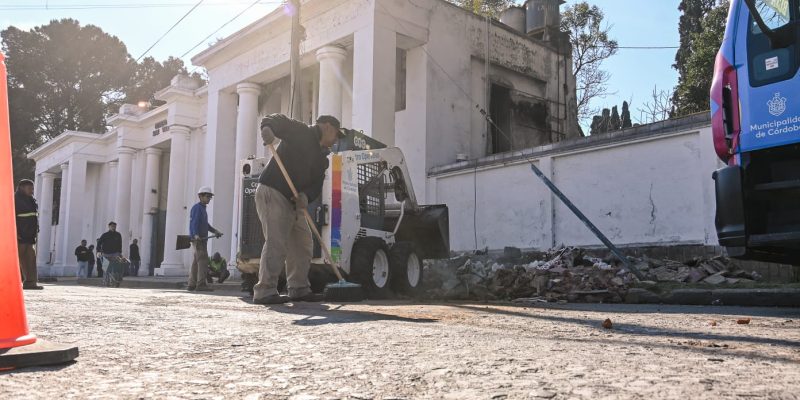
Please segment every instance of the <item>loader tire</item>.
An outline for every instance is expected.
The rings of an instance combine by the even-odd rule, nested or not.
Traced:
[[[417,294],[422,291],[423,275],[423,264],[416,247],[413,242],[398,242],[391,248],[390,255],[390,265],[392,270],[393,280],[393,287],[397,292],[409,295]]]
[[[389,297],[391,293],[390,285],[392,280],[392,273],[389,260],[389,253],[387,245],[382,239],[374,237],[365,237],[357,240],[354,244],[351,256],[351,275],[357,283],[361,284],[365,290],[366,297],[373,299],[380,299]]]

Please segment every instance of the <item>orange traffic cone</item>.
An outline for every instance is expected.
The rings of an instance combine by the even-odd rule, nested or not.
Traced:
[[[14,235],[0,235],[0,371],[27,366],[57,364],[74,360],[78,355],[77,347],[55,345],[39,341],[29,333],[22,290],[17,245]],[[3,53],[0,51],[0,226],[13,227],[16,231],[16,219],[14,211],[13,178],[7,84],[7,76]]]

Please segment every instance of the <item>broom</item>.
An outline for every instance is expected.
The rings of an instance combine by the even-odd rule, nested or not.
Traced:
[[[330,265],[339,282],[327,284],[324,290],[324,297],[325,301],[338,302],[356,302],[364,300],[364,292],[362,286],[355,283],[347,282],[342,276],[338,265],[334,263],[327,245],[323,240],[316,226],[307,209],[303,207],[302,211],[308,224],[319,243],[325,257],[325,261]],[[273,144],[267,144],[270,150],[295,198],[298,198],[298,193],[282,161]]]

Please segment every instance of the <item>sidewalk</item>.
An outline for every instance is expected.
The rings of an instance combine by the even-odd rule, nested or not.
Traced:
[[[154,289],[172,289],[185,290],[187,286],[188,277],[129,277],[124,277],[120,287],[127,288]],[[102,286],[102,278],[93,277],[89,278],[59,277],[57,282],[74,282],[79,285],[90,286]],[[214,283],[208,286],[219,291],[232,291],[236,292],[240,291],[241,280],[228,279],[222,284],[216,283],[216,278]]]

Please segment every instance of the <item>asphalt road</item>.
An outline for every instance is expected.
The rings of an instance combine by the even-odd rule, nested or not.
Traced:
[[[238,293],[194,294],[176,290],[114,289],[50,284],[41,292],[25,292],[31,331],[43,339],[80,345],[79,361],[63,366],[28,369],[0,373],[0,399],[240,399],[402,399],[652,399],[663,398],[686,399],[800,399],[800,309],[631,305],[539,305],[526,307],[489,304],[418,304],[399,302],[379,302],[342,305],[302,303],[268,307],[252,305]],[[611,330],[600,326],[607,317],[614,323]],[[751,318],[749,325],[736,324],[739,318]]]

